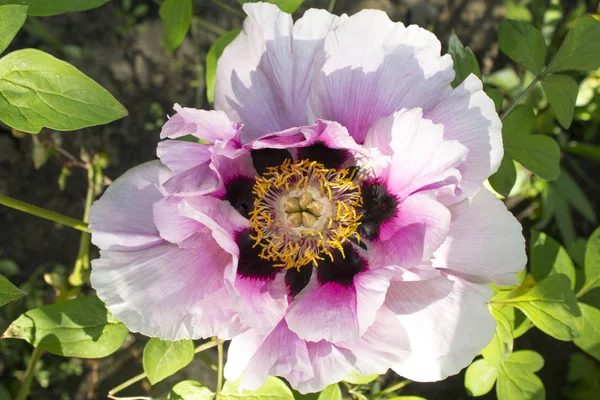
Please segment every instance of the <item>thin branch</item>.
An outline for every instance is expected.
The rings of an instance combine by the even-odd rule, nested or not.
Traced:
[[[246,17],[246,14],[224,3],[223,3],[219,0],[211,0],[213,3],[225,10],[233,14],[241,17],[244,18]]]
[[[330,0],[328,8],[328,11],[331,13],[333,13],[333,10],[335,6],[336,2],[336,0]]]
[[[31,355],[26,371],[25,376],[18,393],[16,400],[25,400],[28,396],[35,371],[35,367],[41,356],[41,351],[39,348],[35,347]]]
[[[218,339],[217,351],[218,349],[218,364],[217,379],[216,396],[216,400],[220,400],[220,393],[222,389],[223,385],[223,341]]]
[[[533,88],[542,78],[543,76],[543,71],[540,75],[536,76],[536,77],[529,85],[517,98],[510,106],[501,116],[501,120],[504,120],[514,109],[520,102]]]
[[[372,400],[382,396],[388,394],[395,392],[403,388],[409,384],[413,382],[414,381],[409,380],[405,380],[396,384],[384,389],[379,392],[372,395],[368,397],[368,400]]]

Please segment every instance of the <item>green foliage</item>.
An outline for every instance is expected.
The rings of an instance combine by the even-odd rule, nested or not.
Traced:
[[[498,377],[498,369],[491,365],[483,358],[475,361],[467,368],[465,376],[465,387],[469,395],[475,397],[484,395],[491,391]]]
[[[588,71],[596,69],[600,67],[600,46],[597,45],[600,43],[600,21],[589,15],[579,19],[569,31],[565,39],[546,69],[546,73],[552,73],[570,70]]]
[[[28,311],[23,314],[12,323],[2,337],[23,339],[42,350],[65,357],[96,358],[106,357],[119,349],[128,334],[128,329],[108,312],[102,302],[95,296],[82,297],[56,304],[48,305]]]
[[[517,177],[517,171],[513,159],[505,153],[498,169],[493,175],[487,179],[494,190],[505,197],[509,197],[508,196],[515,184]]]
[[[172,388],[167,397],[167,400],[209,400],[213,399],[215,394],[199,382],[192,380],[187,380],[178,383]]]
[[[570,357],[569,367],[569,371],[567,379],[569,383],[569,388],[565,397],[570,400],[597,400],[600,396],[600,371],[593,360],[580,353],[575,353]]]
[[[531,272],[536,281],[540,281],[551,274],[564,274],[570,279],[572,291],[575,287],[575,268],[566,250],[556,241],[542,232],[532,231],[530,242],[530,264]]]
[[[276,5],[283,11],[290,14],[294,12],[303,4],[304,0],[237,0],[239,4],[251,3],[263,1],[264,2],[274,4]]]
[[[190,27],[192,12],[192,0],[165,0],[161,5],[159,12],[160,17],[163,21],[164,29],[162,41],[165,47],[171,51],[173,51],[178,48],[184,39]]]
[[[110,1],[110,0],[41,0],[0,0],[0,5],[9,4],[14,4],[29,5],[28,14],[34,16],[51,16],[76,11],[83,11],[99,7]]]
[[[501,310],[497,305],[489,305],[490,312],[496,321],[496,327],[493,339],[481,352],[482,355],[488,364],[493,365],[498,365],[508,358],[512,352],[514,340],[513,339],[513,323]]]
[[[579,307],[582,314],[579,321],[580,336],[574,340],[574,344],[598,360],[600,360],[600,310],[590,305],[580,302]]]
[[[579,336],[577,319],[581,315],[574,292],[570,288],[571,282],[566,275],[558,273],[547,277],[529,289],[525,293],[521,294],[518,288],[514,295],[504,299],[498,299],[494,302],[510,305],[519,309],[541,330],[547,334],[559,340],[572,340]]]
[[[152,338],[145,346],[143,354],[143,368],[151,384],[153,385],[172,375],[186,366],[194,359],[194,346],[192,340],[167,341],[156,338]]]
[[[0,119],[8,125],[21,131],[37,134],[43,127],[59,130],[74,130],[96,125],[105,124],[127,115],[127,110],[108,92],[73,66],[39,50],[27,49],[12,52],[0,60]]]
[[[220,36],[212,45],[207,53],[205,70],[206,72],[206,82],[207,98],[210,104],[214,104],[214,93],[218,60],[226,47],[238,36],[241,31],[237,29],[228,32]]]
[[[455,77],[452,83],[452,87],[456,87],[461,83],[472,73],[481,79],[481,72],[476,58],[470,48],[464,46],[453,31],[449,39],[448,48],[448,52],[451,56],[454,63]]]
[[[590,237],[587,243],[584,265],[585,271],[585,280],[583,286],[579,291],[578,296],[582,296],[592,289],[600,286],[600,228],[597,228]]]
[[[543,37],[540,32],[529,23],[513,20],[505,20],[500,25],[498,29],[498,43],[501,50],[503,52],[526,69],[537,75],[543,70],[545,64],[546,48]]]
[[[27,6],[19,5],[4,5],[0,7],[0,54],[5,50],[16,35],[24,23],[27,17]]]
[[[355,371],[351,371],[344,379],[346,382],[357,385],[362,385],[370,383],[376,380],[379,376],[378,374],[362,375],[359,374]]]
[[[0,307],[1,307],[9,303],[22,297],[28,293],[23,291],[15,286],[6,278],[0,274]]]
[[[281,379],[274,377],[268,377],[265,384],[261,387],[254,391],[243,390],[242,393],[239,393],[239,381],[226,381],[220,394],[220,399],[225,400],[277,400],[293,400],[294,398],[292,392],[288,387]]]
[[[560,170],[560,148],[554,140],[546,135],[530,134],[535,122],[535,115],[532,108],[526,105],[520,105],[515,108],[513,112],[508,115],[503,122],[503,137],[505,150],[505,154],[517,161],[540,177],[546,180],[552,180],[558,177]]]
[[[340,388],[338,384],[332,384],[327,387],[322,391],[318,394],[317,400],[342,400],[342,393]]]
[[[549,103],[558,121],[565,129],[569,128],[573,119],[575,104],[578,92],[578,85],[576,81],[569,76],[563,75],[552,75],[548,76],[545,76],[541,81]]]
[[[535,351],[527,350],[522,350],[513,353],[499,368],[496,389],[498,400],[511,400],[515,399],[532,400],[541,400],[545,399],[545,389],[543,383],[535,373],[543,367],[544,363],[543,357]]]

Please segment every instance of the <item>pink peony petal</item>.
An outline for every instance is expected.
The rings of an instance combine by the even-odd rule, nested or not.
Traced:
[[[219,141],[226,141],[234,138],[240,127],[238,123],[230,120],[225,113],[218,111],[208,111],[182,107],[176,103],[174,107],[177,113],[166,122],[161,131],[161,139],[169,138],[173,139],[188,135],[193,135],[200,139],[213,143]]]

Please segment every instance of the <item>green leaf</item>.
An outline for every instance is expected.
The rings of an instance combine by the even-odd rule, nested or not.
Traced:
[[[595,145],[587,143],[572,141],[562,148],[564,150],[570,153],[579,155],[588,159],[596,162],[600,162],[600,146]]]
[[[501,363],[509,357],[513,349],[513,322],[501,311],[495,305],[489,305],[490,312],[496,321],[496,327],[493,339],[481,352],[482,355],[489,365],[496,365]]]
[[[497,303],[507,304],[519,308],[540,330],[557,339],[566,341],[571,340],[579,336],[577,325],[578,318],[581,314],[575,295],[570,288],[571,282],[565,274],[553,274],[544,279],[529,290],[524,294],[509,298],[496,300]]]
[[[407,396],[398,396],[388,399],[391,400],[426,400],[425,398],[418,396],[414,396],[411,395]]]
[[[178,48],[184,39],[190,27],[192,12],[192,0],[165,0],[161,5],[159,13],[164,25],[163,39],[163,43],[167,49],[173,51]]]
[[[2,275],[0,275],[0,307],[1,307],[13,301],[18,299],[27,294],[27,293],[23,291],[15,286],[6,278]]]
[[[514,162],[511,157],[504,153],[500,166],[496,172],[488,178],[488,180],[493,189],[504,197],[508,197],[517,179],[517,171]]]
[[[76,11],[83,11],[99,7],[112,0],[109,0],[41,0],[0,0],[0,5],[9,4],[14,4],[29,5],[28,14],[34,16],[51,16]]]
[[[576,275],[575,274],[575,268],[566,250],[557,242],[551,237],[542,232],[533,230],[530,241],[530,261],[531,273],[537,282],[541,281],[549,275],[558,273],[566,275],[571,281],[570,286],[572,290],[575,288]]]
[[[220,400],[293,400],[294,398],[292,392],[282,380],[278,378],[270,376],[267,379],[265,384],[261,387],[254,391],[245,390],[241,393],[238,392],[239,384],[239,380],[235,381],[226,381],[220,395]]]
[[[535,352],[530,350],[522,350],[513,353],[504,363],[499,366],[499,373],[496,388],[498,400],[511,400],[515,399],[524,400],[541,400],[545,399],[545,389],[543,383],[534,373],[541,369],[544,363],[542,356]]]
[[[194,358],[194,346],[192,340],[167,341],[156,338],[152,338],[146,345],[143,352],[143,368],[151,384],[153,385],[174,374],[178,371],[187,366]]]
[[[469,365],[466,371],[464,384],[468,394],[475,397],[482,396],[491,391],[498,377],[498,372],[497,368],[487,363],[486,359],[478,359]]]
[[[304,0],[237,0],[239,4],[243,5],[243,4],[247,3],[264,2],[274,4],[276,5],[283,11],[290,14],[294,12],[303,4]]]
[[[362,385],[370,383],[376,380],[379,376],[378,374],[362,375],[359,374],[355,371],[351,371],[344,379],[344,381],[354,384],[358,385]]]
[[[18,130],[31,133],[37,133],[44,127],[67,131],[97,125],[105,124],[127,115],[127,110],[107,91],[73,66],[39,50],[25,49],[12,52],[0,59],[0,119],[8,125]]]
[[[561,169],[560,175],[556,181],[550,183],[551,186],[555,187],[565,201],[579,212],[585,219],[591,223],[596,223],[596,217],[594,208],[583,191],[576,182],[566,170]]]
[[[338,384],[333,384],[328,386],[324,389],[324,390],[320,392],[318,398],[317,396],[317,400],[342,400],[342,393],[340,388]]]
[[[580,302],[579,307],[582,314],[580,318],[580,336],[573,341],[575,345],[576,345],[590,355],[600,361],[600,310],[590,305]]]
[[[167,400],[212,400],[215,394],[208,389],[200,383],[196,381],[192,380],[187,380],[180,382],[173,387],[167,396]]]
[[[571,77],[564,75],[549,75],[544,77],[541,81],[549,103],[559,123],[567,130],[570,126],[573,118],[578,91],[578,86],[576,81]]]
[[[108,356],[118,350],[128,335],[128,329],[111,315],[100,300],[93,296],[88,296],[66,301],[61,303],[43,306],[26,312],[14,321],[1,338],[16,338],[23,339],[38,348],[64,357],[101,358]]]
[[[590,237],[587,243],[584,265],[585,277],[584,283],[577,296],[581,296],[600,285],[600,228],[597,228]]]
[[[451,56],[454,63],[455,77],[451,87],[455,87],[459,85],[472,73],[481,79],[481,72],[476,58],[470,48],[464,46],[453,31],[449,39],[448,48],[448,52]]]
[[[495,105],[495,109],[498,113],[502,108],[504,97],[503,93],[499,90],[493,87],[485,85],[484,89],[485,93],[492,99]]]
[[[547,68],[548,73],[571,70],[588,71],[594,70],[600,67],[600,46],[597,45],[600,43],[600,22],[590,15],[586,15],[578,20],[570,30],[562,44]]]
[[[207,54],[206,61],[206,78],[207,98],[210,104],[214,104],[214,91],[215,87],[217,66],[218,60],[226,47],[237,37],[241,30],[237,29],[228,32],[220,36],[212,45]]]
[[[506,117],[503,123],[503,134],[505,153],[542,178],[546,180],[552,180],[557,178],[560,172],[560,149],[555,140],[545,135],[530,134],[535,122],[535,117],[532,107],[525,105],[519,105]]]
[[[498,43],[501,51],[528,70],[537,75],[541,72],[545,65],[546,47],[541,33],[529,23],[513,20],[505,20],[500,25],[498,29]]]
[[[24,23],[27,17],[27,6],[11,4],[13,5],[6,5],[0,6],[0,54],[5,50],[14,38]]]

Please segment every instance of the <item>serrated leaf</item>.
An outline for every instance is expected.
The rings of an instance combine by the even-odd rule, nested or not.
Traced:
[[[531,272],[536,281],[541,281],[549,275],[558,273],[566,275],[571,281],[570,287],[574,290],[576,278],[575,268],[566,250],[557,242],[551,237],[542,232],[533,230],[530,241],[530,262]]]
[[[493,189],[504,197],[508,197],[517,179],[517,171],[514,162],[511,157],[504,153],[500,166],[496,172],[488,178],[488,180]]]
[[[515,20],[505,20],[500,25],[498,29],[498,43],[501,51],[528,70],[537,75],[543,70],[545,64],[546,50],[546,46],[543,37],[539,31],[529,23]]]
[[[579,322],[580,336],[573,341],[575,345],[576,345],[590,355],[600,361],[600,310],[590,305],[580,302],[579,307],[582,314]]]
[[[196,381],[192,380],[186,380],[176,384],[171,390],[167,396],[167,400],[210,400],[214,398],[215,394],[206,387],[200,383]]]
[[[495,383],[498,376],[498,372],[497,368],[490,364],[484,359],[478,359],[470,364],[466,371],[464,384],[468,394],[475,397],[482,396],[491,391]]]
[[[589,71],[600,68],[600,46],[597,45],[600,43],[600,22],[590,15],[587,15],[582,17],[573,25],[559,49],[547,67],[547,72],[551,73],[570,70]]]
[[[266,383],[255,391],[244,390],[240,394],[238,390],[240,380],[234,381],[226,381],[220,394],[220,400],[293,400],[294,398],[292,392],[284,382],[280,379],[275,377],[269,376],[266,381]]]
[[[166,48],[172,51],[178,48],[184,39],[190,27],[192,12],[192,0],[165,0],[161,5],[159,12],[159,16],[163,22],[164,28],[162,40]]]
[[[481,79],[481,72],[476,58],[470,48],[464,46],[453,31],[449,39],[448,48],[448,52],[451,56],[453,60],[453,65],[455,72],[455,77],[451,85],[455,87],[461,83],[472,73]]]
[[[557,178],[560,172],[560,149],[555,140],[545,135],[533,134],[529,134],[533,128],[535,121],[535,115],[532,108],[526,105],[519,105],[507,116],[503,122],[503,135],[505,154],[517,161],[543,179],[548,180],[552,180]]]
[[[127,115],[127,110],[108,92],[73,66],[39,50],[25,49],[12,52],[0,59],[0,119],[12,128],[31,133],[37,133],[44,127],[64,131],[80,129],[86,127],[108,123]]]
[[[145,346],[143,354],[143,368],[151,384],[153,385],[174,374],[186,366],[193,360],[194,354],[194,348],[192,340],[167,341],[156,338],[152,338]]]
[[[482,355],[489,365],[496,365],[501,363],[509,357],[513,349],[513,322],[501,311],[495,305],[489,305],[488,307],[492,315],[496,321],[496,327],[493,339],[481,352]]]
[[[573,118],[578,91],[578,86],[576,81],[571,77],[564,75],[549,75],[544,77],[541,81],[549,103],[559,123],[567,130],[570,126]]]
[[[565,274],[553,274],[544,279],[522,295],[505,299],[496,300],[497,303],[507,304],[518,308],[541,330],[547,334],[559,340],[572,340],[579,335],[577,324],[578,318],[581,314],[575,295],[570,288],[570,280]]]
[[[362,375],[359,374],[355,371],[351,371],[344,379],[344,381],[354,384],[358,385],[362,385],[370,383],[377,379],[379,376],[378,374]]]
[[[499,373],[496,388],[498,400],[511,400],[515,399],[526,400],[541,400],[545,399],[545,389],[543,383],[534,373],[543,367],[544,359],[537,353],[530,350],[522,350],[513,353],[504,363],[499,366]]]
[[[290,14],[294,12],[303,4],[304,0],[237,0],[239,4],[243,5],[243,4],[247,3],[264,2],[273,4],[279,7],[283,11]]]
[[[111,315],[100,300],[93,296],[82,297],[56,304],[48,305],[28,311],[23,314],[12,323],[2,337],[23,339],[38,348],[64,357],[101,358],[108,356],[118,350],[128,335],[128,329]]]
[[[27,17],[27,6],[17,4],[1,5],[0,8],[0,54],[7,48],[23,25]]]
[[[1,307],[13,301],[18,299],[27,294],[27,293],[18,288],[14,285],[6,278],[2,275],[0,275],[0,307]]]
[[[595,288],[600,286],[600,228],[597,228],[592,234],[588,240],[585,253],[584,267],[585,275],[584,283],[577,296],[582,296],[586,293]]]
[[[76,11],[83,11],[99,7],[112,0],[79,0],[75,1],[71,0],[0,0],[0,5],[9,4],[14,4],[29,5],[28,14],[34,16],[51,16]]]
[[[214,93],[218,60],[226,47],[238,36],[241,31],[237,29],[228,32],[220,36],[212,45],[207,54],[206,61],[206,81],[207,99],[211,105],[214,103]]]

